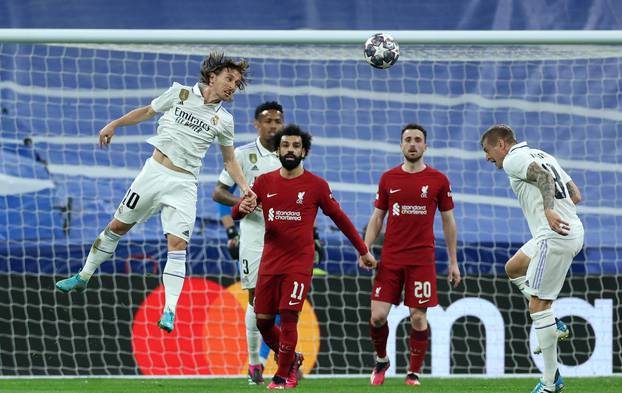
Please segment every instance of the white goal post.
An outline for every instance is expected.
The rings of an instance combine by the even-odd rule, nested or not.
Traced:
[[[96,148],[97,132],[106,122],[150,101],[175,82],[194,85],[201,59],[212,49],[250,60],[250,84],[227,106],[236,121],[236,145],[254,140],[252,112],[261,102],[275,100],[283,104],[286,122],[295,122],[313,134],[313,146],[305,167],[327,179],[346,213],[361,230],[368,220],[380,174],[401,162],[399,135],[402,126],[416,121],[428,129],[427,163],[447,174],[452,184],[458,230],[458,255],[465,281],[459,289],[449,290],[445,278],[447,259],[440,221],[435,225],[440,306],[430,311],[431,341],[423,372],[427,374],[523,375],[538,373],[542,360],[531,353],[534,337],[523,297],[506,279],[502,264],[529,238],[529,231],[505,176],[484,160],[478,139],[482,131],[494,123],[509,123],[522,139],[555,155],[581,189],[585,200],[578,208],[586,228],[586,247],[576,260],[554,309],[572,329],[572,339],[559,345],[563,376],[622,374],[622,240],[622,126],[622,31],[389,31],[401,47],[400,59],[388,70],[374,70],[363,60],[363,42],[377,30],[176,30],[0,29],[0,218],[0,322],[0,376],[111,375],[242,375],[247,365],[244,325],[245,294],[240,290],[235,262],[230,259],[211,194],[222,165],[214,146],[207,154],[199,181],[198,217],[189,251],[188,272],[175,333],[167,336],[156,327],[163,296],[160,277],[166,253],[158,216],[137,227],[121,241],[115,257],[101,266],[85,294],[63,295],[54,290],[54,281],[79,269],[95,237],[105,225],[151,150],[144,140],[155,132],[155,122],[123,128],[107,151]],[[330,220],[319,214],[318,228],[327,250],[301,318],[298,347],[305,353],[305,373],[319,376],[368,374],[374,361],[367,329],[371,275],[356,268],[356,253]],[[408,359],[406,310],[402,305],[392,310],[389,355],[395,364],[390,373],[405,373]],[[266,372],[275,370],[270,357]]]

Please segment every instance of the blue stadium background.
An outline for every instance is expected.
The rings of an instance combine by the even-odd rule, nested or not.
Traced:
[[[510,122],[519,132],[520,136],[568,162],[587,161],[583,168],[568,169],[583,191],[588,209],[605,209],[596,214],[581,214],[587,228],[586,248],[573,266],[573,272],[619,273],[620,173],[619,120],[597,111],[620,112],[620,58],[585,60],[486,63],[474,61],[459,64],[402,61],[382,76],[361,62],[333,63],[321,60],[304,63],[253,59],[253,84],[368,91],[370,100],[339,96],[317,97],[309,95],[258,92],[239,95],[230,108],[236,118],[237,132],[250,132],[252,109],[265,99],[277,99],[287,108],[293,108],[286,120],[301,124],[319,138],[352,138],[353,148],[327,144],[314,147],[307,167],[335,183],[374,186],[382,172],[400,161],[400,154],[356,146],[357,141],[397,145],[399,127],[412,120],[430,126],[430,149],[457,149],[466,154],[479,152],[478,137],[482,129],[496,122]],[[201,56],[192,59],[197,67],[174,61],[175,55],[130,54],[113,51],[35,46],[3,45],[0,54],[0,132],[1,144],[0,167],[2,174],[40,181],[52,181],[54,186],[41,191],[1,196],[0,271],[61,273],[77,270],[92,239],[106,222],[129,184],[130,178],[90,178],[89,166],[138,169],[150,152],[144,143],[101,151],[91,145],[46,143],[45,136],[93,136],[111,118],[150,101],[151,96],[95,99],[46,96],[45,89],[139,89],[165,90],[173,80],[192,84]],[[605,1],[588,6],[578,2],[524,2],[488,8],[485,1],[456,2],[442,1],[429,8],[395,1],[394,8],[403,12],[374,13],[373,21],[368,7],[376,3],[352,2],[355,18],[344,18],[345,8],[319,1],[310,3],[304,12],[268,2],[266,7],[279,10],[275,19],[254,19],[252,7],[235,18],[226,18],[225,10],[212,9],[208,18],[220,21],[218,25],[195,20],[197,13],[184,13],[186,25],[195,28],[236,28],[240,26],[262,28],[429,28],[615,28],[621,8]],[[513,198],[504,177],[482,159],[431,155],[429,163],[448,174],[458,201],[456,209],[460,231],[460,258],[469,273],[501,272],[505,258],[529,237],[520,209],[470,200],[469,196]],[[101,8],[70,1],[53,8],[38,2],[9,2],[0,5],[0,27],[59,27],[59,21],[68,21],[63,27],[137,27],[180,28],[176,22],[153,6],[148,13],[129,12],[126,2],[112,2]],[[235,274],[235,266],[222,250],[223,236],[210,195],[214,183],[202,183],[197,228],[191,249],[192,273]],[[485,108],[472,103],[451,105],[403,102],[393,105],[373,99],[385,93],[459,96],[472,93],[484,99],[517,99],[526,102],[594,109],[596,115],[507,108]],[[354,255],[325,219],[320,221],[321,231],[328,244],[329,256],[325,269],[332,273],[357,274]],[[133,254],[132,240],[140,239],[145,254],[162,256],[160,224],[150,223],[126,239],[130,247],[120,247],[116,269],[122,269],[125,260]],[[337,190],[336,194],[359,228],[364,226],[371,210],[372,193]],[[84,165],[84,175],[49,171],[45,165]],[[214,149],[207,155],[203,174],[217,174],[221,166]],[[122,135],[151,135],[156,128],[152,123],[122,130]],[[442,14],[452,7],[463,7],[464,12]],[[121,67],[128,73],[118,76],[107,74]],[[81,18],[66,19],[69,12],[80,12]],[[27,147],[21,141],[30,137],[37,143]],[[148,3],[138,1],[131,6],[140,9]],[[437,259],[445,260],[442,246]],[[548,11],[564,9],[560,15]],[[111,271],[110,263],[101,269]]]

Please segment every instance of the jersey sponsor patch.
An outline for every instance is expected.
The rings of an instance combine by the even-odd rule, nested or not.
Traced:
[[[189,95],[189,91],[186,89],[181,89],[178,96],[179,100],[180,100],[178,104],[183,105],[186,100],[188,99]]]

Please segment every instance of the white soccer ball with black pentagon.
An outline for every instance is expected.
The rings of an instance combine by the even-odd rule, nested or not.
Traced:
[[[364,55],[367,62],[372,66],[376,68],[383,69],[389,68],[396,63],[399,57],[399,45],[389,33],[377,33],[368,38],[364,46]]]

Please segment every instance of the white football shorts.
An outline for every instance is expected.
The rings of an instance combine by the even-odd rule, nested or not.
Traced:
[[[255,289],[258,275],[258,271],[262,255],[263,249],[255,247],[249,247],[242,242],[240,243],[239,262],[239,267],[241,278],[241,287],[244,289]]]
[[[145,221],[153,215],[160,212],[163,230],[165,234],[171,234],[189,242],[195,224],[197,196],[197,180],[193,175],[174,171],[162,165],[150,157],[145,163],[141,171],[132,183],[123,200],[117,209],[114,216],[118,220],[127,224],[140,223]]]
[[[571,239],[555,238],[536,240],[532,239],[521,247],[521,251],[531,258],[526,275],[526,292],[541,299],[551,300],[555,300],[561,290],[573,259],[582,250],[584,237],[582,232],[581,236]]]

